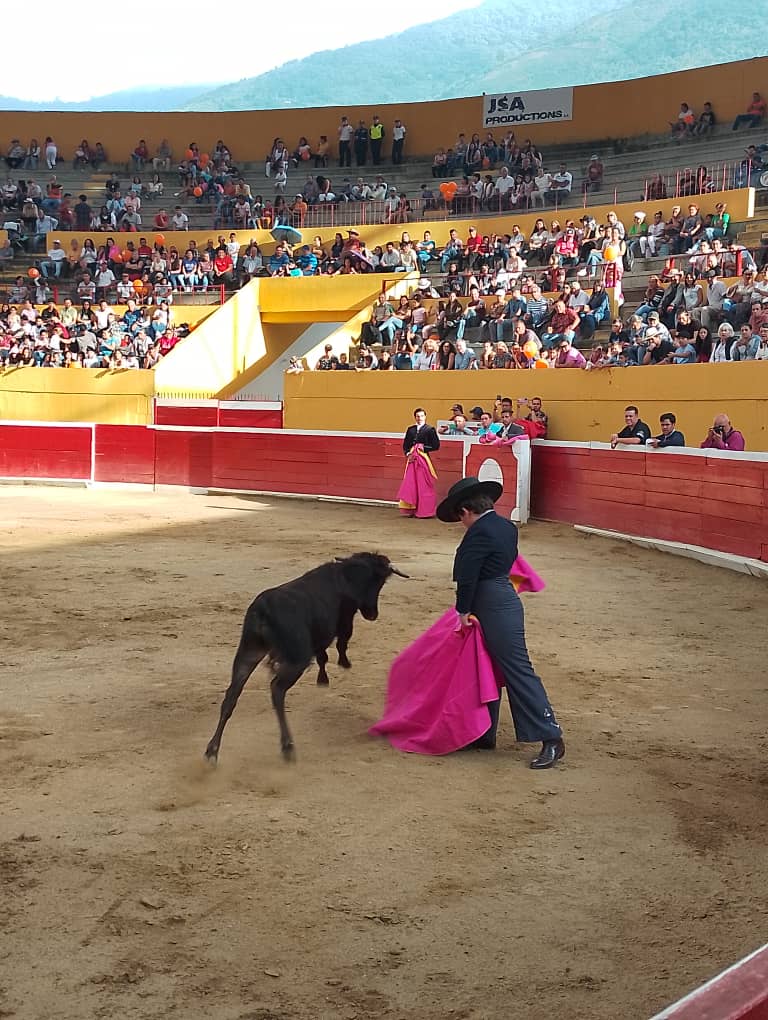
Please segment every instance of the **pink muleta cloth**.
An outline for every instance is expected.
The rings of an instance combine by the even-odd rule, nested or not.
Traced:
[[[491,725],[487,704],[499,699],[499,689],[503,684],[486,649],[478,621],[469,629],[462,628],[456,609],[449,609],[410,645],[399,654],[390,667],[384,716],[368,731],[373,735],[385,736],[395,748],[403,751],[431,755],[447,754],[465,747],[483,735]],[[510,571],[510,581],[518,591],[536,592],[545,588],[544,580],[519,556]]]

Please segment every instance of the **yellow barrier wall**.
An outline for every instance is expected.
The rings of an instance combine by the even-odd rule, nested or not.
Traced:
[[[103,369],[12,368],[0,373],[0,420],[78,421],[111,424],[149,424],[153,421],[152,402],[154,391],[154,375],[153,371],[127,370],[112,371]]]
[[[700,444],[716,412],[728,413],[736,427],[744,431],[748,449],[768,451],[768,362],[761,363],[650,367],[590,372],[571,370],[518,371],[349,373],[313,372],[285,376],[285,427],[353,431],[405,431],[416,406],[424,406],[431,421],[449,417],[452,403],[461,402],[466,410],[477,404],[490,409],[497,394],[514,398],[541,396],[549,418],[549,438],[576,441],[605,441],[623,425],[623,411],[627,404],[636,404],[656,435],[659,415],[672,410],[690,445]]]
[[[321,132],[335,140],[341,114],[347,114],[354,125],[361,117],[369,123],[374,112],[380,115],[388,131],[398,116],[408,127],[407,152],[431,155],[440,145],[451,145],[460,130],[468,135],[481,129],[481,99],[473,97],[440,102],[223,113],[102,113],[9,111],[0,113],[0,138],[18,137],[25,143],[33,136],[41,140],[51,133],[68,161],[85,133],[91,145],[100,140],[112,161],[128,163],[130,152],[140,138],[144,138],[153,152],[162,138],[168,138],[176,158],[180,158],[192,140],[210,152],[217,139],[224,138],[237,160],[263,160],[274,136],[282,136],[290,147],[304,134],[316,141]],[[705,100],[712,100],[721,124],[745,110],[754,89],[760,89],[768,76],[768,57],[758,58],[622,82],[575,87],[572,121],[520,128],[518,134],[532,137],[540,146],[605,138],[622,138],[667,131],[683,99],[699,111]],[[510,74],[510,89],[517,86]]]
[[[637,202],[613,204],[591,205],[586,209],[573,205],[556,212],[552,207],[534,212],[480,218],[469,215],[461,218],[418,221],[402,225],[373,224],[358,227],[362,238],[369,248],[384,244],[389,240],[399,241],[402,231],[408,231],[413,239],[421,238],[423,230],[430,230],[438,246],[447,242],[450,229],[455,228],[464,241],[468,225],[475,224],[485,234],[508,232],[513,224],[518,224],[526,235],[530,234],[536,219],[542,217],[547,224],[553,219],[579,219],[587,212],[600,223],[604,222],[608,211],[613,210],[628,227],[636,210],[645,210],[649,221],[655,211],[660,210],[668,217],[674,205],[680,205],[685,209],[690,201],[696,201],[704,215],[713,213],[718,202],[725,202],[733,222],[748,220],[754,216],[754,189],[742,189],[715,193],[690,199],[669,199],[658,202]],[[200,248],[210,239],[215,243],[219,235],[215,232],[207,231],[173,232],[163,232],[166,246],[174,245],[181,250],[186,248],[192,238]],[[275,248],[275,242],[268,231],[234,231],[242,247],[254,241],[268,254]],[[308,243],[318,234],[327,246],[334,240],[337,228],[316,228],[309,226],[302,231]],[[74,236],[81,246],[86,237],[91,238],[97,246],[105,235],[91,232],[72,232],[65,235],[67,244]],[[154,244],[155,234],[149,233],[145,235],[150,245]],[[138,247],[138,235],[120,235],[133,239]],[[339,228],[345,236],[347,228]],[[276,278],[275,283],[288,282]],[[638,181],[638,195],[642,187]]]

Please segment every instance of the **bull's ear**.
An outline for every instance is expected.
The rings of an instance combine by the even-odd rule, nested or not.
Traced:
[[[336,556],[337,557],[334,557],[335,562],[344,562],[344,559],[345,558]]]

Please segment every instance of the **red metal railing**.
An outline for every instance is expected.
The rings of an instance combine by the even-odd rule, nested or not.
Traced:
[[[661,196],[650,196],[652,180],[645,178],[643,196],[645,202],[665,198],[680,198],[691,197],[718,191],[725,191],[749,186],[750,179],[755,184],[754,175],[760,172],[760,167],[749,160],[745,162],[735,160],[718,163],[706,169],[707,173],[706,178],[702,167],[685,167],[665,175],[660,175],[665,194]]]

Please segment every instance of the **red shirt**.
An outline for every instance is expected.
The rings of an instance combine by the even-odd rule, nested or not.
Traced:
[[[214,260],[214,268],[218,276],[232,270],[233,266],[232,259],[227,252],[217,254]]]

